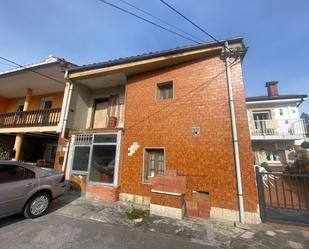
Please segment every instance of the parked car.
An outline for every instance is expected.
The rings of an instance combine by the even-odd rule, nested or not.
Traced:
[[[63,172],[48,168],[41,168],[29,164],[13,161],[4,161],[0,160],[0,218],[14,214],[23,212],[26,218],[35,218],[44,215],[47,211],[52,200],[64,194],[65,190],[65,176]]]

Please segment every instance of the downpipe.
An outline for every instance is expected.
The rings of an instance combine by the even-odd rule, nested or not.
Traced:
[[[226,40],[224,46],[226,74],[227,82],[228,94],[229,102],[229,106],[231,118],[232,131],[234,154],[235,166],[236,176],[237,190],[237,194],[239,210],[239,219],[240,223],[244,224],[245,223],[244,214],[244,208],[243,191],[242,186],[241,169],[240,164],[239,149],[238,142],[237,127],[235,111],[234,100],[232,84],[231,79],[230,67],[229,46],[227,41]]]
[[[61,139],[63,140],[67,140],[65,138],[65,133],[67,125],[68,117],[70,106],[72,94],[73,88],[73,83],[68,76],[68,72],[66,69],[64,77],[69,83],[69,87],[68,96],[66,101],[64,118],[61,135]],[[62,167],[62,171],[66,172],[66,168],[67,162],[70,146],[70,139],[67,144]]]
[[[71,100],[73,88],[73,82],[69,79],[68,75],[68,71],[66,69],[64,77],[69,83],[69,87],[68,96],[66,102],[64,118],[62,129],[61,138],[64,139],[65,135],[66,128],[67,126],[68,116]]]

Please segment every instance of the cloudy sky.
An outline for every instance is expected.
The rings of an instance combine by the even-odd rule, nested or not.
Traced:
[[[85,64],[181,46],[190,44],[191,42],[167,32],[103,4],[98,0],[12,0],[0,2],[0,55],[13,60],[21,64],[27,64],[43,60],[49,55],[59,56],[78,64]],[[265,81],[274,80],[279,80],[279,90],[281,94],[297,93],[302,94],[309,94],[309,64],[308,59],[309,51],[308,47],[309,35],[309,0],[233,0],[165,0],[171,4],[213,35],[218,39],[238,36],[242,36],[249,49],[244,61],[244,72],[246,93],[249,96],[266,94]],[[143,9],[206,41],[211,41],[208,37],[171,11],[158,0],[125,0]],[[107,0],[113,3],[136,12],[136,11],[118,0]],[[309,100],[301,106],[303,111],[309,112]],[[0,70],[4,70],[9,68],[6,62],[0,61]]]

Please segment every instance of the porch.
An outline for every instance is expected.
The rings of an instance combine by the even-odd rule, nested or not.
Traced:
[[[61,108],[52,108],[50,109],[37,110],[27,111],[21,111],[5,113],[0,113],[0,129],[3,128],[29,127],[46,126],[56,126],[60,123]]]
[[[21,146],[20,152],[20,156],[19,160],[24,162],[37,164],[40,166],[49,167],[53,168],[55,161],[58,144],[58,133],[24,133],[23,136],[23,142]],[[11,160],[14,156],[14,146],[16,134],[0,134],[0,160]]]
[[[280,120],[272,119],[264,119],[262,120],[251,120],[251,127],[250,131],[252,140],[263,140],[267,139],[269,140],[288,139],[293,140],[300,139],[304,139],[306,135],[306,128],[304,120],[300,119],[284,119]]]

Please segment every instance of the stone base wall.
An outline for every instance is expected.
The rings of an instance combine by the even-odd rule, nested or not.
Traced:
[[[147,196],[143,196],[130,194],[126,193],[120,193],[119,196],[119,200],[125,202],[140,205],[149,206],[150,204],[150,200],[151,198]]]
[[[215,207],[211,207],[210,212],[210,216],[211,218],[228,220],[231,221],[239,221],[239,213],[237,210],[233,210]],[[255,212],[245,212],[245,223],[250,224],[257,224],[261,223],[259,211]]]
[[[167,217],[175,219],[183,219],[184,215],[184,209],[182,208],[178,208],[166,206],[159,205],[157,204],[152,204],[151,202],[150,207],[150,213],[151,215],[155,215]]]

